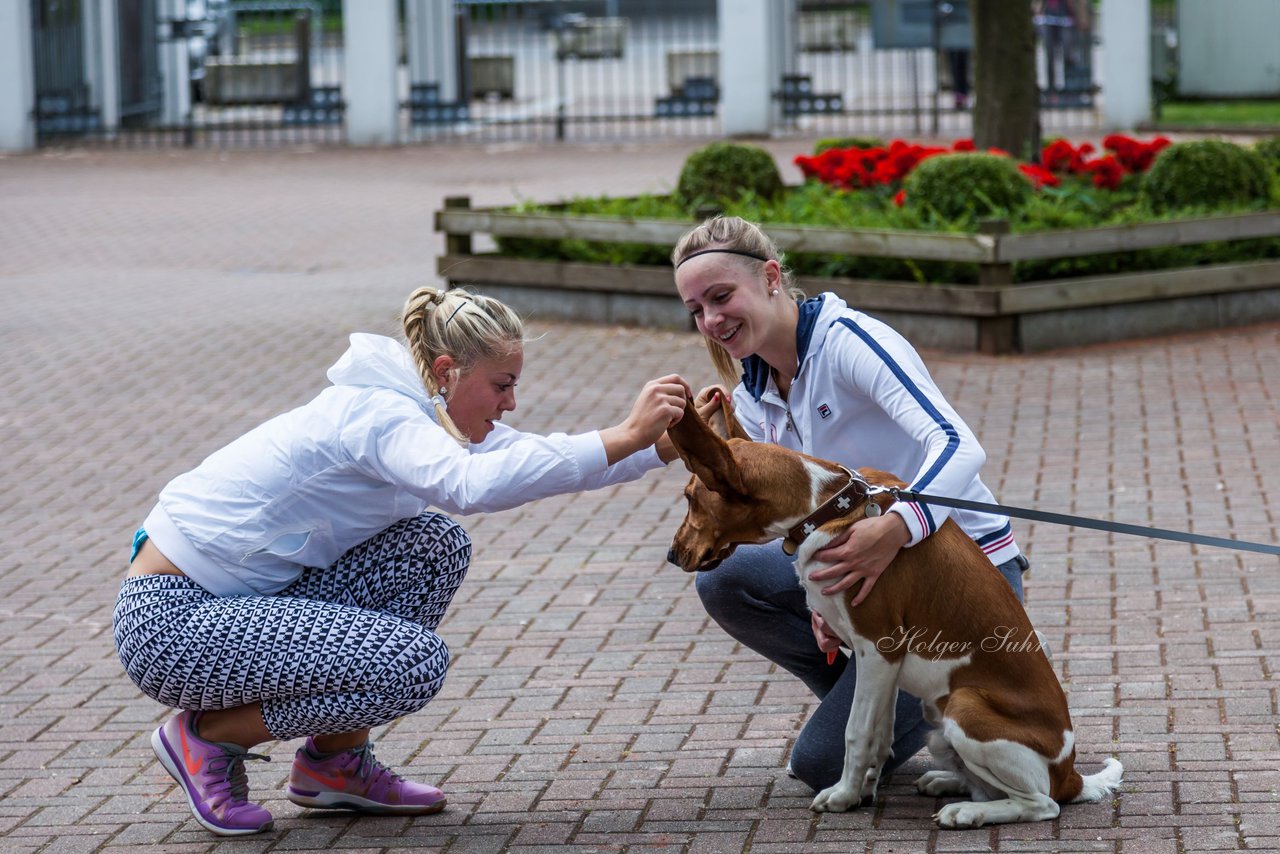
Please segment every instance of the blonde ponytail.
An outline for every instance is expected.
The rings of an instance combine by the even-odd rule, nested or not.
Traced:
[[[432,368],[440,355],[449,355],[455,364],[446,382],[453,385],[482,359],[505,357],[524,342],[523,323],[513,310],[500,301],[461,289],[441,290],[431,287],[420,287],[409,296],[402,311],[402,323],[407,346],[426,390],[434,405],[439,424],[460,444],[465,445],[471,441],[456,425],[448,414],[443,391]]]
[[[747,256],[778,261],[781,271],[781,284],[793,299],[804,300],[805,293],[794,286],[793,272],[784,264],[783,257],[772,240],[755,224],[738,217],[716,216],[706,220],[685,234],[676,245],[671,256],[673,268],[677,267],[692,254],[708,248],[726,249],[740,254],[742,264],[757,264],[762,263]],[[704,336],[704,341],[714,368],[726,388],[731,389],[740,382],[741,368],[725,348],[711,338]]]

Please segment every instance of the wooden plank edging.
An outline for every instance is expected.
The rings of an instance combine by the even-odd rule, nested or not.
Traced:
[[[651,266],[619,266],[604,264],[517,259],[496,255],[444,255],[438,259],[437,272],[452,284],[465,286],[470,282],[532,288],[545,287],[587,292],[655,296],[678,300],[670,268]],[[919,285],[914,283],[838,278],[799,277],[796,285],[812,294],[833,289],[860,308],[969,316],[994,316],[998,310],[998,288],[958,285]]]
[[[437,273],[452,285],[466,286],[468,282],[486,283],[522,287],[550,287],[588,292],[630,294],[677,298],[670,268],[653,266],[623,266],[582,262],[547,261],[494,255],[443,255],[437,261]]]
[[[436,212],[436,230],[449,234],[468,233],[486,233],[496,236],[551,239],[570,239],[673,247],[694,223],[665,220],[536,214],[518,214],[501,212],[494,209],[442,210]],[[851,229],[766,223],[761,225],[782,251],[828,253],[983,263],[993,263],[996,256],[996,241],[989,235],[864,229]]]
[[[798,277],[797,285],[811,294],[832,289],[860,309],[976,317],[1010,317],[1022,314],[1109,305],[1118,305],[1194,296],[1280,288],[1280,261],[1265,261],[1027,283],[1001,287],[946,284],[928,284],[844,278]],[[443,255],[437,261],[437,272],[451,284],[485,283],[530,288],[547,287],[591,293],[627,294],[677,299],[670,267],[640,266],[537,260],[490,255]]]
[[[1169,246],[1280,236],[1280,210],[1254,213],[1109,227],[1023,234],[968,234],[761,224],[781,249],[785,251],[859,255],[1004,265],[1015,261],[1077,256]],[[498,236],[551,239],[575,239],[672,247],[693,223],[668,220],[512,213],[497,209],[448,209],[435,212],[436,230],[451,234],[487,233]]]
[[[1254,213],[1098,228],[1016,234],[998,237],[996,253],[1000,263],[1061,257],[1070,257],[1142,249],[1264,237],[1280,237],[1280,210]]]
[[[1116,305],[1214,294],[1233,293],[1280,287],[1280,261],[1262,261],[1187,268],[1180,268],[1096,277],[1087,277],[1026,283],[1003,289],[999,296],[999,314],[1010,315],[1108,305]]]

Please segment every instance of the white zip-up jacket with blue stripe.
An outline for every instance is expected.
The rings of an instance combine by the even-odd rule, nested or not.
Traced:
[[[753,440],[771,442],[853,468],[869,467],[894,474],[922,493],[989,503],[995,500],[978,475],[986,455],[973,433],[941,394],[914,348],[888,325],[851,308],[835,294],[826,293],[801,304],[797,335],[799,365],[787,402],[780,395],[767,364],[756,355],[743,361],[744,376],[732,395],[738,420]],[[979,545],[996,566],[1019,555],[1007,517],[898,501],[888,511],[901,515],[910,533],[909,547],[917,544],[950,517]]]
[[[663,465],[652,446],[609,467],[600,433],[538,435],[522,433],[499,422],[483,443],[462,447],[441,428],[408,351],[398,341],[378,335],[354,334],[349,349],[327,373],[332,384],[310,402],[256,427],[167,484],[142,526],[158,549],[190,578],[216,596],[271,595],[286,588],[309,567],[327,567],[349,549],[399,521],[433,508],[456,514],[500,511],[543,497],[591,489],[630,480]]]

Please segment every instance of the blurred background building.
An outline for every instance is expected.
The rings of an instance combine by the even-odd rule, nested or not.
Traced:
[[[967,136],[971,127],[973,43],[965,0],[346,0],[0,0],[0,149],[21,150],[47,144],[188,145],[323,143],[392,144],[442,140],[617,140],[674,136],[779,135]],[[1224,96],[1280,97],[1280,4],[1273,0],[1033,0],[1044,135],[1133,127],[1151,116],[1153,90]]]

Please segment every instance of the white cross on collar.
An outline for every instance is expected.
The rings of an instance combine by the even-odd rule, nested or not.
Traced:
[[[846,496],[842,496],[837,500],[836,505],[840,510],[848,510],[851,506],[851,502]]]
[[[807,523],[803,526],[803,530],[806,535],[812,534],[816,530],[816,526],[812,523]]]

